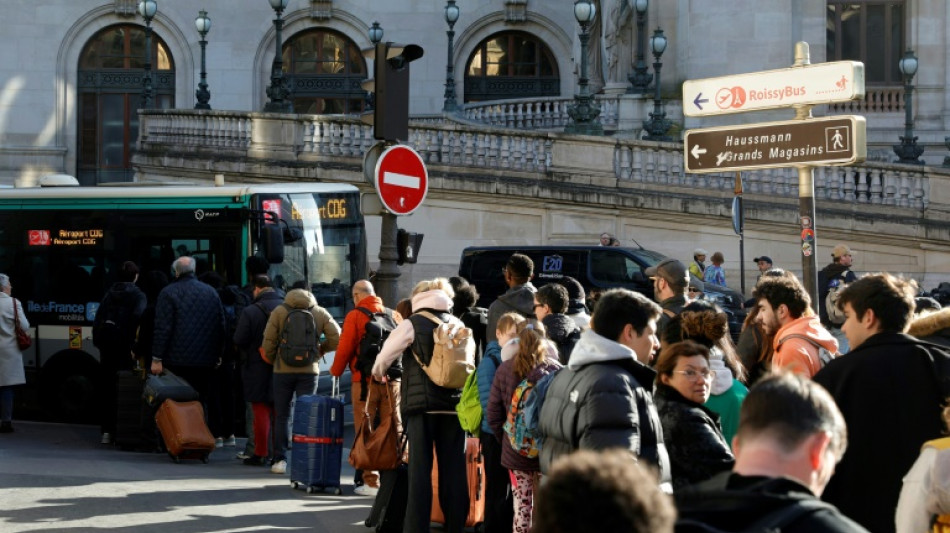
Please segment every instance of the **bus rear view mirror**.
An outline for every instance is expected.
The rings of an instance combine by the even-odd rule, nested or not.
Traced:
[[[270,224],[262,226],[262,241],[261,243],[265,257],[270,264],[278,264],[283,262],[284,258],[284,237],[282,228],[278,224],[271,225]]]

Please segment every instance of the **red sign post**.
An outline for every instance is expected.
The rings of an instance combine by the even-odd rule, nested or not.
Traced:
[[[376,190],[384,207],[395,215],[408,215],[417,209],[422,203],[427,193],[428,187],[428,175],[426,167],[420,155],[410,147],[402,145],[394,145],[383,152],[377,161],[374,174],[376,183]]]

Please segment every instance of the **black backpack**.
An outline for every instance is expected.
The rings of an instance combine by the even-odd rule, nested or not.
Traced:
[[[384,343],[396,326],[391,310],[387,308],[380,312],[374,312],[362,307],[355,308],[365,314],[369,320],[366,324],[359,346],[356,368],[362,375],[363,391],[368,376],[372,374],[372,369],[378,355]]]
[[[93,343],[98,349],[113,351],[130,349],[134,336],[128,322],[131,317],[130,311],[119,304],[111,298],[108,304],[98,308],[93,327]]]
[[[319,357],[319,339],[315,320],[311,312],[307,309],[293,308],[281,303],[288,311],[281,332],[278,348],[278,355],[284,364],[293,367],[304,367],[313,364]]]

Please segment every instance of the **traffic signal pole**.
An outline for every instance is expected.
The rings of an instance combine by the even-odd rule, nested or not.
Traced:
[[[397,215],[387,211],[382,214],[381,235],[379,257],[380,261],[374,284],[377,294],[387,306],[394,307],[398,301],[398,280],[400,276],[400,270],[397,264],[398,255],[396,239],[398,229],[397,222]]]

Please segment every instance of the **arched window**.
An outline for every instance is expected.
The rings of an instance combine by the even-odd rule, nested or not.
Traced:
[[[827,0],[827,61],[852,60],[864,62],[866,82],[870,85],[880,85],[901,86],[902,78],[898,64],[903,55],[905,16],[905,0]]]
[[[559,76],[555,59],[549,48],[537,38],[525,32],[509,31],[495,34],[480,42],[467,62],[464,84],[464,97],[466,102],[542,96],[558,96],[560,92]]]
[[[145,57],[145,29],[140,25],[118,25],[103,29],[88,41],[81,52],[78,67],[78,118],[77,177],[82,185],[94,185],[99,183],[131,181],[135,172],[130,165],[131,151],[137,140],[138,130],[138,110],[141,106]],[[153,108],[174,108],[175,73],[173,60],[164,41],[153,32],[151,59],[153,98]]]
[[[283,49],[283,62],[288,84],[291,88],[291,96],[295,114],[335,114],[358,113],[363,110],[366,94],[360,83],[367,78],[365,62],[358,47],[349,38],[338,32],[326,29],[312,29],[297,34],[287,41]]]

